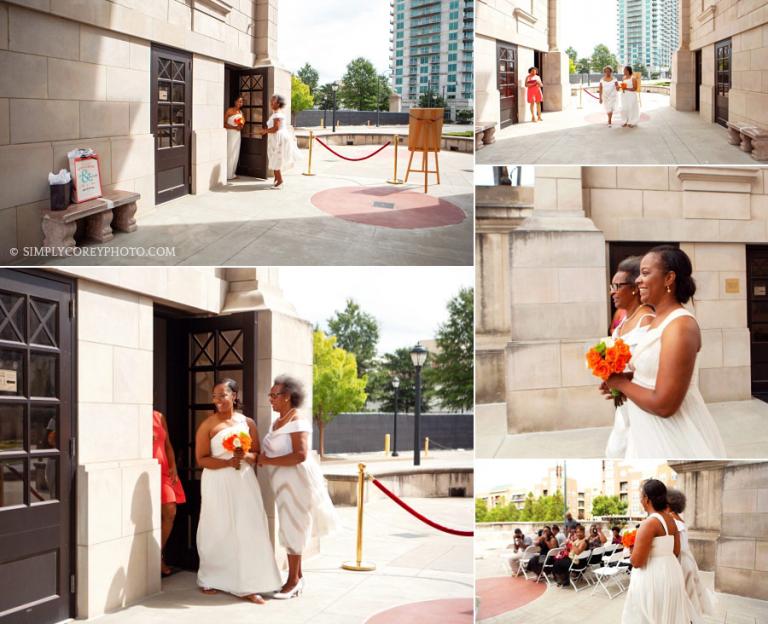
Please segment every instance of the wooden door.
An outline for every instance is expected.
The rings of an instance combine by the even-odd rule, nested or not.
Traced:
[[[241,142],[240,155],[236,172],[239,175],[259,178],[263,179],[267,178],[267,137],[259,135],[258,131],[265,126],[271,114],[269,106],[268,71],[265,67],[260,69],[241,70],[233,72],[233,78],[230,82],[230,105],[239,94],[244,98],[244,105],[242,111],[245,118],[245,125],[241,134]]]
[[[74,509],[74,356],[74,288],[69,280],[50,277],[40,273],[0,269],[0,621],[4,624],[57,622],[73,616],[75,586],[72,530]]]
[[[166,560],[169,564],[196,571],[199,562],[196,546],[196,537],[201,505],[200,482],[203,470],[195,465],[195,434],[198,426],[214,409],[211,396],[215,383],[225,378],[233,378],[239,385],[244,414],[255,419],[257,319],[256,312],[243,312],[225,316],[172,320],[168,321],[168,411],[166,418],[176,454],[178,473],[188,501],[178,507],[174,528],[166,547]]]
[[[702,81],[702,51],[698,49],[695,53],[695,63],[696,67],[695,74],[695,110],[700,112],[700,96]]]
[[[518,122],[518,114],[517,45],[497,42],[497,81],[500,97],[500,124],[502,128]]]
[[[159,46],[152,46],[151,97],[151,126],[155,141],[155,171],[156,203],[160,203],[191,193],[191,132],[192,110],[192,55]]]
[[[715,95],[715,121],[722,126],[726,126],[729,118],[729,93],[731,86],[732,49],[731,40],[727,39],[719,42],[715,44],[715,84],[716,88]]]
[[[759,395],[765,400],[768,396],[768,246],[747,246],[747,280],[748,324],[750,335],[751,375],[752,394]]]

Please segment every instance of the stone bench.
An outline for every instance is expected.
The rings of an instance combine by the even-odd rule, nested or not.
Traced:
[[[756,127],[746,127],[741,130],[741,135],[747,139],[751,144],[750,154],[753,159],[759,161],[768,161],[768,130]]]
[[[135,215],[140,194],[121,190],[112,190],[104,193],[103,197],[77,204],[71,204],[67,209],[60,211],[45,210],[42,214],[42,228],[44,235],[44,247],[72,247],[76,246],[75,235],[80,223],[83,238],[93,242],[102,243],[110,241],[113,237],[113,230],[124,232],[132,232],[137,230]]]
[[[728,139],[729,144],[737,146],[743,151],[749,153],[752,151],[751,138],[743,133],[745,130],[753,127],[751,125],[743,122],[735,122],[727,121]]]
[[[486,122],[480,122],[475,125],[475,147],[476,151],[482,149],[483,146],[493,144],[495,141],[495,124]]]

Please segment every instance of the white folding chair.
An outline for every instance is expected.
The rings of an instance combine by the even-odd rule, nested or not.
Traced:
[[[538,582],[543,578],[549,587],[553,583],[554,579],[550,576],[554,566],[554,560],[558,553],[565,551],[565,548],[558,548],[550,549],[547,553],[540,572],[536,580]]]
[[[607,546],[601,546],[592,550],[592,554],[591,559],[599,558],[595,561],[590,561],[587,566],[584,577],[587,582],[591,584],[593,582],[590,578],[590,576],[594,578],[594,571],[602,566],[603,557],[606,551]]]
[[[514,576],[517,577],[521,572],[526,580],[531,580],[536,578],[535,574],[528,575],[528,564],[534,557],[538,557],[539,551],[539,546],[527,546],[519,563],[518,570]]]
[[[615,551],[608,559],[603,566],[594,571],[597,582],[593,588],[592,595],[600,587],[604,590],[610,599],[612,599],[624,592],[626,589],[622,582],[622,577],[627,574],[627,567],[619,564],[625,557],[624,551]],[[611,583],[617,585],[619,589],[615,594],[612,594],[610,588]]]
[[[570,585],[573,586],[575,591],[578,592],[591,584],[585,575],[590,570],[589,560],[593,553],[591,550],[586,550],[572,559],[568,572]],[[586,583],[585,587],[579,588],[576,582],[580,579]]]

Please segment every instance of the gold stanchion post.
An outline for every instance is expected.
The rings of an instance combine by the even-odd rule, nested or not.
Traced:
[[[384,451],[385,455],[389,455],[390,451],[390,435],[388,432],[385,436],[384,447]]]
[[[313,150],[314,136],[313,131],[309,130],[309,143],[308,150],[309,148],[308,163],[308,168],[307,172],[303,173],[303,175],[308,176],[313,176],[316,174],[312,173],[312,160]]]
[[[429,437],[425,437],[424,456],[427,457],[428,457],[429,447]]]
[[[363,538],[363,516],[365,472],[365,464],[360,463],[358,466],[357,515],[357,531],[356,560],[344,562],[341,567],[344,569],[354,571],[371,571],[376,569],[376,565],[372,562],[366,562],[362,560]]]
[[[399,139],[399,135],[394,135],[394,171],[393,178],[386,181],[390,184],[396,185],[403,184],[403,180],[402,180],[397,177],[398,169],[398,155]]]

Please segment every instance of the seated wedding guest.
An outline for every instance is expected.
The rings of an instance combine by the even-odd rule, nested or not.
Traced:
[[[590,528],[589,535],[587,540],[589,549],[597,548],[603,545],[607,542],[607,538],[597,524],[592,524]]]
[[[558,525],[553,525],[551,528],[553,535],[555,536],[559,546],[563,546],[566,540],[566,536],[562,533],[561,533]]]
[[[549,550],[558,547],[557,541],[548,526],[540,531],[540,535],[534,540],[533,545],[539,547],[539,556],[531,559],[528,564],[528,570],[532,571],[535,573],[540,573]]]
[[[576,558],[588,548],[585,530],[584,526],[580,524],[576,528],[576,533],[575,537],[571,543],[571,547],[568,552],[568,556],[554,560],[553,565],[553,575],[559,586],[564,586],[569,585],[569,570],[572,560]],[[588,562],[585,560],[579,565],[586,566]]]
[[[622,544],[621,529],[617,525],[612,528],[612,539],[611,544]]]
[[[519,568],[520,562],[527,547],[532,546],[532,539],[528,536],[524,536],[520,528],[516,528],[514,532],[513,543],[508,546],[501,556],[508,560],[508,561],[512,574],[515,574]]]

